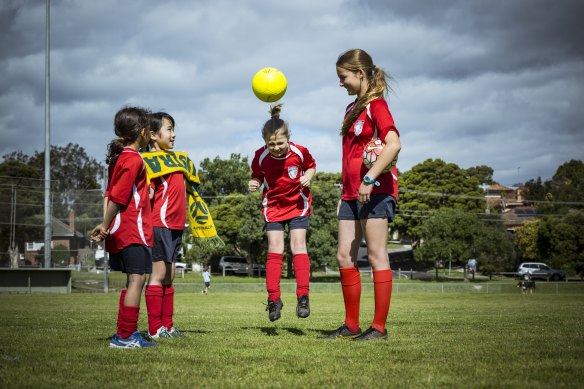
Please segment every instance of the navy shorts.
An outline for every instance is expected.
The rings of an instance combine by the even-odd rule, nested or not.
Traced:
[[[308,229],[309,220],[309,216],[301,216],[286,220],[275,222],[266,222],[264,228],[267,231],[284,231],[287,224],[288,226],[288,230],[299,229]]]
[[[386,218],[390,221],[393,221],[396,202],[395,198],[389,195],[383,194],[372,194],[368,203],[362,203],[355,200],[341,200],[341,202],[337,216],[338,220],[355,220],[379,218]]]
[[[178,252],[181,246],[183,234],[183,230],[174,230],[163,227],[154,227],[154,244],[152,250],[152,261],[156,262],[159,261],[164,261],[168,263],[172,263],[175,262],[178,255]]]
[[[208,287],[210,287],[210,282],[205,282],[205,286]]]
[[[134,244],[126,247],[117,253],[109,253],[109,263],[111,270],[132,274],[150,274],[152,271],[152,252],[150,247],[143,245]]]

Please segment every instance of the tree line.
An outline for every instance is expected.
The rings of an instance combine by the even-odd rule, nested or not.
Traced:
[[[514,270],[519,262],[528,260],[541,261],[575,273],[582,272],[584,263],[583,230],[584,222],[584,163],[573,160],[562,164],[550,180],[533,179],[522,185],[525,201],[535,207],[537,216],[534,221],[527,223],[511,232],[506,230],[502,221],[502,210],[486,205],[483,187],[493,183],[493,169],[485,165],[465,168],[437,159],[428,159],[399,174],[400,192],[395,221],[391,225],[391,230],[412,243],[416,260],[430,264],[451,259],[454,264],[462,265],[469,257],[479,260],[479,270],[485,273]],[[229,158],[207,158],[201,161],[198,172],[201,179],[200,192],[208,204],[220,235],[226,244],[222,250],[210,251],[190,239],[185,239],[185,260],[212,264],[222,255],[242,255],[254,263],[265,263],[266,243],[260,204],[260,193],[248,193],[247,185],[251,172],[248,158],[232,153]],[[75,211],[78,229],[86,235],[102,216],[102,188],[104,167],[79,145],[71,144],[64,147],[51,146],[51,174],[52,210],[55,217],[66,219],[70,211]],[[6,252],[10,238],[9,219],[14,187],[18,192],[18,221],[16,229],[18,244],[22,248],[25,241],[42,239],[43,201],[42,180],[44,173],[44,151],[29,156],[17,151],[4,156],[0,168],[0,252]],[[336,267],[337,228],[336,210],[341,191],[341,173],[318,173],[312,183],[313,206],[307,240],[313,268]]]

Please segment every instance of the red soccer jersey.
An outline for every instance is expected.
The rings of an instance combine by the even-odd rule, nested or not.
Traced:
[[[316,163],[307,148],[290,142],[290,149],[285,157],[276,157],[269,153],[268,147],[264,146],[256,151],[252,164],[252,178],[257,179],[265,185],[262,196],[262,204],[264,217],[267,222],[273,222],[287,220],[297,217],[309,215],[311,211],[311,194],[309,188],[301,188],[299,179],[306,170],[316,167]]]
[[[152,216],[153,226],[158,227],[164,227],[175,230],[183,230],[185,225],[186,217],[186,196],[184,178],[182,172],[176,172],[164,176],[152,179],[151,185],[154,190],[154,196],[152,200]]]
[[[383,140],[390,131],[395,131],[399,135],[390,112],[386,101],[381,97],[370,102],[369,106],[359,115],[349,130],[342,138],[342,181],[343,185],[342,194],[342,200],[357,200],[358,196],[359,187],[368,170],[363,163],[362,157],[364,148],[374,135],[374,129],[377,128],[377,137]],[[374,186],[371,194],[388,194],[393,196],[397,201],[398,197],[397,168],[393,167],[391,171],[386,173],[382,173],[377,179],[381,186]],[[346,115],[350,112],[355,103],[353,102],[347,107]]]
[[[116,253],[133,244],[152,246],[153,242],[150,199],[144,163],[139,153],[131,148],[125,147],[113,167],[109,168],[109,180],[105,195],[109,200],[119,204],[120,208],[109,228],[110,233],[106,239],[106,251]]]

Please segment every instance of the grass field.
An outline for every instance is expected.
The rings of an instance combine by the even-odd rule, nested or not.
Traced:
[[[390,340],[364,343],[317,340],[317,336],[340,325],[343,318],[343,306],[341,294],[315,293],[311,296],[312,316],[304,321],[295,317],[295,296],[289,292],[283,295],[284,306],[282,319],[274,323],[268,321],[264,305],[264,293],[213,293],[207,296],[193,293],[177,293],[175,322],[187,336],[183,338],[160,341],[157,348],[138,350],[108,349],[109,337],[114,333],[118,294],[22,295],[0,295],[0,387],[70,388],[187,387],[280,387],[285,388],[316,387],[375,387],[520,388],[581,387],[584,380],[584,302],[582,293],[522,295],[518,293],[479,294],[467,293],[402,293],[394,295],[388,324]],[[365,292],[361,308],[362,326],[367,327],[373,317],[373,295]],[[139,329],[146,329],[145,309],[143,304]]]

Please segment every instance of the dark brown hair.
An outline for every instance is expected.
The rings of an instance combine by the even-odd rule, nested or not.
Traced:
[[[149,129],[149,112],[145,109],[137,107],[124,107],[117,112],[114,119],[114,131],[118,138],[111,141],[108,147],[108,151],[106,157],[106,163],[111,166],[115,164],[124,147],[135,142],[138,138],[140,136],[141,130],[145,128],[148,133]]]

